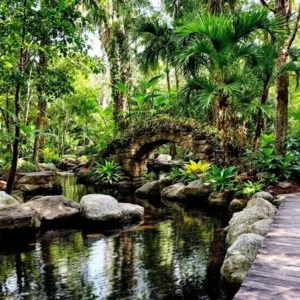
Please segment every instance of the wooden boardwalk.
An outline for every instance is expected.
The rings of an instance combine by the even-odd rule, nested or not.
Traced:
[[[238,300],[250,300],[269,299],[300,300],[300,193],[288,195],[283,201],[280,206],[271,228],[264,240],[263,244],[240,289],[233,299]]]

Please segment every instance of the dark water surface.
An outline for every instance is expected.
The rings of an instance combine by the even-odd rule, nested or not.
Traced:
[[[146,201],[141,201],[145,208],[146,214],[145,222],[140,225],[133,226],[122,231],[91,232],[83,232],[79,230],[51,230],[41,235],[36,242],[13,248],[8,251],[3,250],[0,254],[0,299],[220,299],[221,290],[220,285],[219,270],[224,254],[222,226],[226,225],[219,216],[214,216],[200,209],[185,210],[176,205],[153,204]],[[73,175],[63,176],[64,195],[77,201],[85,194],[93,192],[92,188],[88,188],[83,185],[75,185]]]

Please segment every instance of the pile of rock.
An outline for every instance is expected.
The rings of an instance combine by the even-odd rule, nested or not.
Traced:
[[[267,234],[269,230],[277,211],[276,207],[272,204],[273,198],[271,194],[264,192],[259,192],[254,195],[252,199],[248,202],[246,207],[241,211],[233,214],[233,216],[229,223],[227,230],[226,242],[228,246],[227,252],[221,271],[222,276],[228,281],[234,283],[242,283],[258,252],[260,248],[264,238]]]
[[[223,193],[213,193],[212,187],[210,183],[204,183],[201,179],[193,181],[187,185],[180,183],[172,184],[172,180],[167,177],[160,180],[149,182],[145,184],[140,188],[136,192],[137,197],[145,198],[155,196],[160,196],[164,199],[170,201],[187,202],[192,201],[196,203],[207,203],[208,205],[227,206],[227,208],[229,204],[233,193],[227,191]]]
[[[80,225],[82,220],[84,225],[102,226],[109,227],[115,227],[140,221],[144,218],[144,208],[138,205],[127,203],[118,203],[117,200],[110,196],[99,194],[84,195],[79,204],[63,196],[45,196],[35,197],[29,202],[20,204],[17,200],[3,192],[0,192],[0,235],[4,233],[21,230],[24,231],[33,231],[42,226],[52,227],[58,224],[67,227],[75,224]]]

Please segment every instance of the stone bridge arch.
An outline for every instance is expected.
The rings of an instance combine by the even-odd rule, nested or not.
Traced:
[[[135,130],[112,142],[100,155],[107,160],[113,160],[120,165],[125,175],[124,180],[121,184],[122,186],[131,185],[138,187],[145,182],[144,174],[147,172],[147,164],[150,154],[161,145],[169,143],[175,143],[186,148],[191,150],[197,158],[206,161],[211,161],[215,160],[216,154],[219,150],[218,144],[214,136],[204,131],[199,130],[199,128],[192,124],[172,124],[169,119],[168,121],[162,124],[154,123],[147,124]]]

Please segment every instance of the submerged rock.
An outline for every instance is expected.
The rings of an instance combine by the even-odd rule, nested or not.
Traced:
[[[143,197],[160,196],[161,192],[164,188],[169,186],[172,184],[172,180],[168,177],[158,180],[149,182],[145,184],[137,190],[136,190],[135,194],[139,197]]]
[[[82,216],[88,221],[93,222],[108,223],[112,223],[116,224],[121,222],[123,218],[123,212],[116,199],[110,196],[101,194],[88,194],[90,195],[83,196],[80,202]]]
[[[267,192],[261,191],[262,192],[258,192],[254,194],[252,198],[254,199],[255,198],[261,198],[267,200],[267,201],[272,202],[272,201],[274,198],[271,194]]]
[[[264,238],[256,234],[250,233],[248,234],[243,234],[228,248],[223,265],[222,264],[221,273],[222,275],[228,282],[241,284],[245,278],[262,244]]]
[[[122,221],[128,223],[142,220],[144,217],[144,208],[141,206],[129,203],[119,203],[119,205],[121,209],[123,214],[123,218]]]
[[[80,205],[77,203],[63,196],[48,196],[44,197],[40,197],[37,199],[30,201],[26,204],[35,210],[38,218],[41,222],[45,221],[47,222],[51,221],[55,221],[73,219],[79,217],[80,213]]]
[[[210,183],[203,183],[201,179],[193,181],[187,185],[184,189],[184,195],[187,197],[185,198],[189,198],[197,200],[206,201],[212,191],[212,187]]]
[[[180,201],[185,199],[186,198],[184,193],[185,185],[182,183],[178,183],[167,187],[162,190],[161,194],[162,198],[173,201]]]
[[[8,205],[19,204],[19,202],[14,198],[10,195],[9,195],[5,192],[4,191],[0,191],[0,207],[2,207]]]
[[[39,227],[40,223],[38,220],[35,210],[25,204],[19,204],[17,205],[11,205],[5,206],[0,208],[0,232],[9,230],[30,229],[35,229]]]

